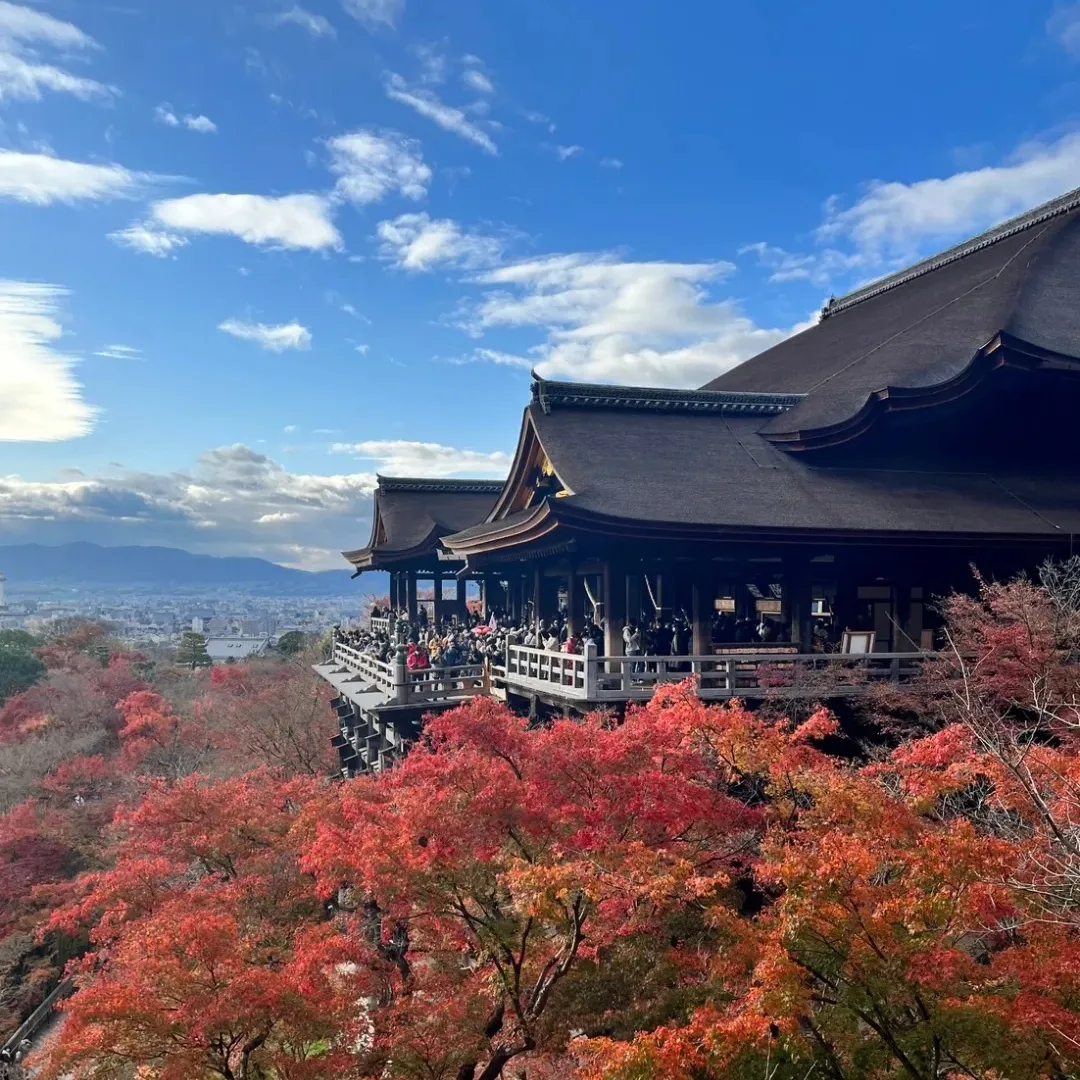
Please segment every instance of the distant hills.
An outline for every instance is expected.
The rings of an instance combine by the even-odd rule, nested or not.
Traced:
[[[174,592],[235,588],[260,594],[314,597],[384,593],[389,588],[386,574],[367,574],[359,581],[352,581],[349,569],[311,572],[289,568],[259,558],[202,556],[179,549],[153,546],[108,547],[82,542],[53,546],[37,544],[0,545],[0,572],[7,577],[9,593],[18,593],[30,588],[107,586],[120,589],[149,589]]]

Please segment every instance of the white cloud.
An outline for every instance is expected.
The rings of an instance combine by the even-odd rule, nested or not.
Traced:
[[[479,93],[486,94],[493,94],[495,89],[493,83],[489,77],[481,71],[474,68],[467,68],[462,75],[462,82],[469,88]]]
[[[292,24],[304,29],[313,37],[323,37],[332,38],[336,37],[336,31],[332,24],[323,16],[315,14],[298,5],[297,5],[272,17],[271,22],[276,25]]]
[[[158,543],[220,555],[253,555],[314,569],[347,569],[340,555],[341,548],[365,543],[370,529],[371,497],[377,481],[373,472],[320,475],[293,473],[264,455],[238,443],[204,453],[192,469],[171,473],[148,473],[124,469],[62,481],[28,481],[15,476],[0,477],[0,530],[7,536],[55,544],[79,538],[107,544]],[[277,526],[267,535],[269,524]]]
[[[473,310],[464,327],[478,336],[494,328],[543,329],[547,340],[530,350],[531,361],[503,353],[475,354],[476,359],[522,366],[528,361],[542,376],[654,386],[698,386],[788,336],[793,330],[758,328],[733,300],[714,298],[709,291],[735,269],[730,263],[625,262],[608,255],[574,254],[550,256],[503,266],[477,276],[476,281],[493,287]]]
[[[34,48],[42,46],[69,52],[95,48],[96,44],[91,37],[74,25],[32,8],[0,0],[0,102],[6,99],[39,100],[44,90],[66,93],[85,100],[110,97],[117,93],[116,89],[89,78],[75,75],[64,69],[41,60]]]
[[[1058,6],[1051,15],[1047,23],[1047,31],[1072,57],[1080,59],[1080,2]]]
[[[141,359],[141,350],[137,348],[120,344],[105,345],[101,350],[95,352],[94,355],[99,357],[112,359],[127,360]]]
[[[390,74],[386,86],[387,96],[392,100],[406,105],[443,128],[475,144],[491,155],[498,155],[498,148],[486,132],[469,120],[463,110],[444,104],[432,91],[422,88],[411,88],[400,75]]]
[[[283,429],[284,434],[295,434],[299,429],[297,425],[293,424],[288,424]]]
[[[384,441],[373,440],[355,443],[334,443],[331,448],[332,453],[348,454],[377,463],[376,471],[383,475],[402,476],[447,477],[459,474],[505,476],[509,471],[511,456],[504,452],[485,453],[448,447],[435,443],[396,440]]]
[[[362,355],[367,355],[370,350],[370,344],[362,343],[364,344],[358,344],[353,347],[355,351]]]
[[[197,133],[206,134],[215,134],[218,130],[217,125],[210,119],[204,115],[199,115],[195,116],[187,115],[183,118],[184,125],[190,130]]]
[[[502,245],[497,239],[463,231],[457,223],[449,219],[433,220],[425,213],[404,214],[393,220],[380,222],[377,228],[381,254],[403,269],[414,271],[429,271],[439,264],[472,269],[495,264],[501,256]]]
[[[332,154],[330,169],[339,178],[335,190],[338,196],[359,205],[377,202],[388,194],[396,192],[407,198],[418,200],[425,198],[433,173],[424,162],[420,152],[419,143],[394,131],[359,130],[330,139],[327,144]]]
[[[342,248],[342,239],[332,220],[330,200],[320,195],[300,194],[275,197],[245,194],[199,194],[155,203],[152,209],[153,220],[169,229],[185,232],[234,236],[250,244],[311,251]]]
[[[824,224],[818,230],[818,239],[824,242],[847,241],[859,252],[884,263],[908,260],[923,251],[925,246],[963,238],[1076,187],[1080,176],[1080,133],[1071,134],[1051,143],[1025,144],[1006,164],[908,183],[875,181],[864,196],[845,210],[834,200],[828,205]]]
[[[501,366],[525,370],[530,370],[534,367],[535,361],[527,358],[495,350],[483,348],[476,348],[470,355],[451,359],[450,363],[459,366],[481,362]]]
[[[405,0],[342,0],[342,6],[345,12],[371,29],[375,29],[382,25],[393,29],[405,8]]]
[[[556,155],[561,162],[578,156],[582,153],[584,148],[578,145],[571,145],[567,146],[559,145],[554,148]]]
[[[155,178],[145,174],[136,173],[116,164],[92,164],[71,161],[40,153],[25,153],[0,149],[0,197],[36,205],[45,205],[56,202],[72,203],[82,200],[100,200],[130,196],[136,193],[141,186]]]
[[[769,281],[777,284],[804,281],[823,287],[829,285],[836,277],[867,269],[871,261],[865,254],[858,252],[846,253],[833,248],[828,248],[818,252],[803,254],[792,253],[764,242],[759,242],[739,248],[738,255],[756,254],[759,264],[770,271]]]
[[[0,0],[0,40],[45,43],[61,49],[84,49],[97,47],[92,38],[73,24],[62,21],[36,9]]]
[[[119,245],[140,253],[162,258],[170,256],[176,249],[186,246],[189,242],[184,236],[158,228],[151,223],[144,222],[135,224],[125,229],[108,234],[108,238]]]
[[[0,401],[0,441],[63,441],[88,434],[94,425],[96,410],[84,402],[81,387],[74,375],[75,359],[56,350],[55,345],[64,334],[59,319],[59,303],[66,294],[64,289],[51,285],[0,280]],[[4,511],[4,493],[0,486],[0,516]]]
[[[0,103],[6,99],[38,101],[45,90],[69,94],[82,100],[111,97],[117,93],[116,89],[89,78],[74,75],[53,65],[34,62],[19,54],[5,50],[0,38]]]
[[[271,325],[259,323],[248,323],[234,319],[227,319],[219,325],[218,330],[240,339],[256,343],[263,349],[279,353],[289,350],[307,350],[311,347],[312,336],[309,330],[295,321],[287,324]]]
[[[179,118],[168,104],[156,106],[154,115],[156,121],[170,127],[178,127],[183,126],[194,132],[204,134],[212,134],[218,131],[217,125],[205,115],[194,116],[189,114]]]
[[[601,167],[616,170],[622,169],[625,165],[620,159],[612,157],[606,157],[601,159],[600,164]]]
[[[543,113],[535,110],[530,110],[523,113],[523,117],[529,122],[546,127],[552,135],[556,129],[556,124],[550,117]]]

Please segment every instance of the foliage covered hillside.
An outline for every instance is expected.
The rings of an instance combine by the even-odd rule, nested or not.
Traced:
[[[49,768],[3,820],[3,857],[22,874],[15,930],[46,942],[86,943],[65,1028],[45,1063],[45,1076],[318,1080],[328,1078],[655,1080],[1070,1077],[1080,1071],[1080,772],[1080,617],[1070,575],[1050,574],[1044,584],[984,585],[980,596],[946,602],[954,654],[933,663],[912,693],[875,698],[871,726],[849,732],[822,708],[796,724],[769,710],[703,706],[689,685],[666,688],[620,722],[603,715],[536,728],[489,700],[430,719],[425,740],[389,775],[330,783],[321,760],[288,747],[318,723],[298,676],[236,668],[184,695],[146,686],[131,658],[95,667],[78,651],[51,657],[48,684],[8,703],[2,722],[15,747],[57,728],[98,743]]]

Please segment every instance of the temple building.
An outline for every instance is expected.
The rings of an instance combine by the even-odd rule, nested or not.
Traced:
[[[371,539],[365,548],[345,553],[345,558],[355,567],[357,577],[365,571],[382,570],[390,573],[390,603],[395,610],[407,611],[413,621],[419,616],[418,582],[429,581],[431,588],[431,615],[437,622],[452,612],[464,617],[466,605],[467,574],[462,573],[465,563],[441,546],[440,538],[486,519],[503,487],[502,481],[389,478],[379,477],[374,497],[374,512]],[[454,596],[448,603],[444,598],[446,581],[455,583]]]
[[[1080,408],[1080,197],[1078,190],[930,259],[829,303],[817,324],[692,391],[553,382],[535,377],[508,480],[471,492],[454,515],[440,509],[444,482],[405,481],[416,509],[390,510],[395,482],[384,480],[371,546],[348,557],[358,569],[396,567],[407,575],[453,568],[457,577],[494,581],[516,620],[543,621],[562,611],[578,633],[587,622],[603,628],[602,644],[567,675],[566,663],[535,649],[508,649],[505,683],[509,694],[594,703],[644,697],[670,665],[622,662],[625,626],[682,619],[693,628],[688,651],[671,672],[695,671],[713,697],[754,694],[758,686],[744,675],[759,662],[746,647],[745,627],[768,624],[773,646],[793,661],[859,646],[897,666],[934,647],[933,596],[974,586],[973,565],[986,577],[1034,571],[1045,558],[1073,555],[1080,530],[1080,443],[1071,429]],[[394,539],[395,513],[410,524]]]

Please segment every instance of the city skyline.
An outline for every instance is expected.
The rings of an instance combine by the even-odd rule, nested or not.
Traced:
[[[162,544],[214,555],[255,555],[304,569],[345,569],[339,550],[366,542],[376,474],[499,477],[507,471],[532,367],[551,379],[694,387],[813,321],[825,300],[1080,184],[1080,5],[916,2],[887,12],[838,1],[824,13],[786,2],[762,14],[693,2],[673,10],[649,4],[438,4],[433,0],[313,0],[285,3],[90,6],[60,0],[45,7],[0,2],[0,352],[0,527],[4,542]]]

